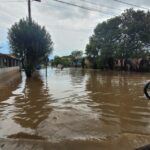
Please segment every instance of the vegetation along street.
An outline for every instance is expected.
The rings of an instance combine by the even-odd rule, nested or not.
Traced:
[[[1,0],[0,9],[0,110],[0,150],[150,150],[150,61],[150,1],[146,0],[94,0],[11,0]]]

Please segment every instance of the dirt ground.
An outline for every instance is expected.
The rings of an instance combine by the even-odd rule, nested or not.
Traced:
[[[81,140],[67,141],[63,141],[56,143],[51,143],[50,141],[38,140],[34,140],[16,139],[0,139],[0,150],[131,150],[136,149],[143,146],[148,145],[150,142],[150,137],[145,135],[139,135],[127,133],[125,133],[120,137],[116,137],[112,139],[100,140],[87,140],[85,141]],[[125,144],[124,140],[127,141]]]

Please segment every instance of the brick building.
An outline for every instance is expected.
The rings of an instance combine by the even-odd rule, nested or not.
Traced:
[[[8,54],[4,54],[0,53],[0,68],[12,67],[19,66],[20,62],[15,56]]]

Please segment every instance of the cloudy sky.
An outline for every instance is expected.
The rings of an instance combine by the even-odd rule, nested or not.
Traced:
[[[133,6],[121,3],[115,0],[60,0],[69,3],[96,10],[100,12],[86,10],[76,7],[71,6],[57,2],[54,0],[42,0],[41,3],[32,1],[32,18],[41,25],[45,26],[51,35],[54,43],[54,49],[53,56],[57,55],[61,56],[70,54],[74,50],[85,50],[85,47],[88,42],[89,38],[93,33],[93,30],[97,24],[114,16],[121,14],[125,9],[133,7]],[[7,38],[7,34],[8,30],[11,26],[15,22],[19,21],[19,19],[24,18],[28,15],[27,4],[27,0],[0,0],[0,52],[5,53],[9,53],[9,46]],[[150,0],[119,0],[126,3],[130,3],[146,8],[150,8]],[[136,9],[138,7],[134,7]]]

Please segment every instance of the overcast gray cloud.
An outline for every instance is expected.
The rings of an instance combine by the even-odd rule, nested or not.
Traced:
[[[51,35],[54,43],[54,50],[55,48],[54,54],[61,55],[69,54],[73,50],[84,50],[89,38],[92,34],[94,28],[98,23],[120,14],[126,9],[131,7],[131,6],[120,3],[113,0],[82,0],[62,0],[62,1],[74,3],[74,4],[94,9],[98,9],[102,12],[87,11],[76,7],[70,6],[65,5],[51,0],[42,0],[42,3],[36,2],[32,2],[32,16],[35,21],[42,25],[44,25]],[[27,0],[0,0],[0,33],[1,31],[0,39],[0,43],[7,43],[7,32],[8,30],[14,22],[19,21],[20,18],[25,18],[27,15]],[[150,8],[150,0],[121,0],[128,3],[136,4],[142,7]],[[98,4],[97,5],[88,3],[89,2]],[[7,44],[2,44],[5,45]]]

